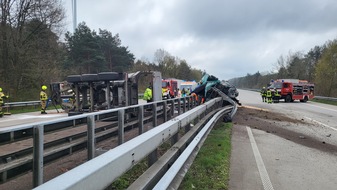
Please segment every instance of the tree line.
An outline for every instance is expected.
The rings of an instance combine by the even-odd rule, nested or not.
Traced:
[[[259,71],[254,74],[247,74],[246,76],[242,77],[235,78],[230,80],[230,82],[240,88],[249,88],[258,89],[268,85],[271,80],[280,79],[297,79],[306,80],[310,82],[315,84],[315,91],[316,95],[326,96],[333,97],[337,97],[337,50],[337,39],[329,41],[320,46],[316,46],[312,48],[306,53],[297,52],[293,53],[291,52],[286,56],[281,55],[277,60],[274,65],[276,72],[270,72],[262,74]]]
[[[113,35],[110,31],[103,29],[99,29],[98,32],[89,28],[84,22],[80,23],[73,33],[66,32],[64,40],[60,38],[64,32],[65,24],[64,26],[65,12],[61,0],[2,0],[0,3],[0,57],[0,86],[3,90],[5,94],[9,94],[12,101],[19,101],[38,100],[41,85],[47,85],[53,82],[64,81],[68,75],[74,75],[114,71],[115,72],[123,72],[146,71],[150,70],[162,72],[163,78],[176,78],[188,80],[200,80],[202,75],[202,71],[193,68],[184,60],[174,56],[162,49],[158,49],[154,54],[154,61],[152,62],[145,60],[137,60],[127,46],[123,46],[119,34]],[[146,86],[145,81],[140,86]]]

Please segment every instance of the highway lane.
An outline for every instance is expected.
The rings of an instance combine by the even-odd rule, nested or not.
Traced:
[[[68,117],[68,114],[63,111],[59,110],[60,114],[59,112],[58,114],[56,110],[48,110],[47,113],[49,114],[42,114],[39,112],[41,111],[18,114],[6,115],[1,118],[0,119],[0,128],[10,127],[14,127],[18,125],[20,125],[38,122],[47,121],[64,117]]]
[[[59,113],[55,110],[47,110],[47,114],[40,114],[40,112],[41,111],[18,114],[6,115],[4,117],[0,118],[0,128],[10,127],[14,127],[20,125],[32,123],[45,121],[49,121],[55,119],[63,118],[64,117],[68,117],[68,115],[64,110],[60,109],[59,108]],[[139,98],[139,104],[144,104],[147,102]]]
[[[328,152],[315,148],[309,147],[304,145],[265,131],[246,126],[234,125],[233,131],[232,144],[230,189],[336,189],[337,185],[337,181],[335,178],[337,175],[337,164],[336,150],[332,152]],[[302,136],[298,136],[299,141],[309,139],[313,139],[320,143],[329,144],[337,147],[337,107],[313,102],[302,103],[298,102],[289,103],[281,102],[277,104],[269,104],[263,103],[259,93],[245,90],[239,90],[239,98],[243,106],[260,108],[268,110],[273,112],[285,114],[289,117],[294,118],[308,123],[288,124],[279,126]],[[259,155],[261,158],[259,162]]]

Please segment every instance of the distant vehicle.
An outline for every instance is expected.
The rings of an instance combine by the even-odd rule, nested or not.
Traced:
[[[298,100],[301,102],[306,102],[314,98],[314,84],[310,83],[309,82],[305,80],[293,79],[279,79],[274,81],[272,80],[269,87],[267,88],[271,89],[272,93],[274,93],[274,89],[276,89],[280,95],[280,99],[284,99],[286,103],[287,102],[293,102],[294,100]]]
[[[67,80],[62,82],[55,82],[51,84],[51,100],[54,105],[59,105],[70,115],[80,114],[86,112],[90,112],[134,105],[138,105],[138,82],[141,77],[151,74],[153,80],[151,83],[153,88],[152,93],[153,97],[153,101],[158,101],[162,99],[161,94],[161,73],[156,71],[139,71],[132,73],[103,72],[96,74],[89,74],[73,75],[67,76]]]
[[[191,91],[193,91],[198,85],[198,83],[194,81],[184,81],[186,82],[182,82],[180,86],[180,89],[184,89],[182,88],[189,89]]]
[[[168,99],[176,97],[177,93],[178,85],[178,81],[174,79],[163,79],[162,82],[162,94],[163,98],[167,98]]]

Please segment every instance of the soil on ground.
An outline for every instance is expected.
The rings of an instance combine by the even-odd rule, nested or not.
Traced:
[[[308,147],[335,154],[337,154],[337,146],[315,138],[304,133],[299,132],[291,129],[297,126],[301,125],[305,125],[309,126],[313,124],[309,123],[305,122],[307,121],[294,119],[280,113],[277,113],[262,109],[252,108],[241,106],[238,110],[236,114],[233,119],[234,126],[237,125],[249,126],[249,127],[267,132],[278,136],[298,144]]]

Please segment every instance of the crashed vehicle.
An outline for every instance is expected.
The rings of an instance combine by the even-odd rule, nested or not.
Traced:
[[[89,112],[133,105],[138,105],[138,82],[140,77],[149,75],[152,76],[153,96],[154,101],[161,100],[161,73],[154,71],[137,71],[139,72],[131,73],[103,72],[96,74],[92,74],[72,75],[68,76],[66,81],[53,83],[51,85],[52,93],[51,98],[53,105],[61,105],[62,109],[66,111],[70,115],[79,114],[85,112]]]
[[[220,92],[224,93],[226,95],[237,104],[242,105],[239,103],[238,96],[239,94],[235,86],[232,85],[226,81],[221,81],[216,77],[212,75],[205,73],[199,83],[199,85],[195,90],[190,93],[195,93],[198,97],[199,103],[201,103],[210,99],[220,96],[219,93]]]

